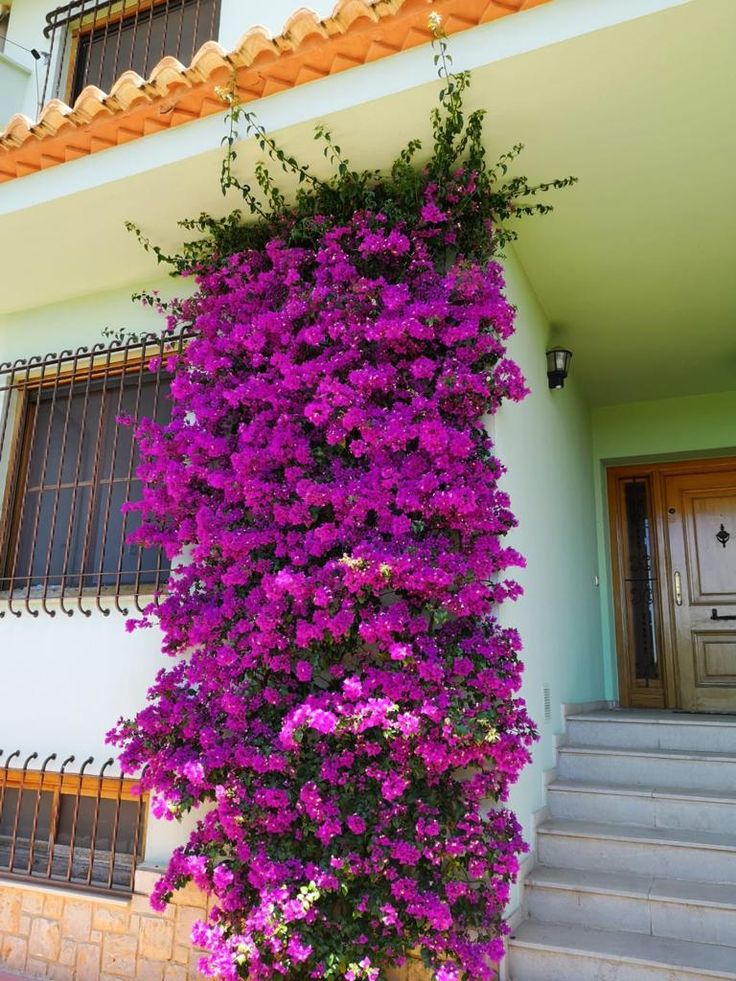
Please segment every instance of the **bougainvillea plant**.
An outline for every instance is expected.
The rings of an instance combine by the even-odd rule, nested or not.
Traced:
[[[162,546],[175,564],[165,597],[137,625],[159,624],[172,664],[158,674],[146,708],[112,732],[127,772],[143,768],[155,815],[174,819],[198,806],[197,829],[174,855],[152,898],[159,909],[190,880],[213,897],[210,917],[193,929],[205,975],[226,979],[381,979],[417,951],[437,981],[484,981],[502,954],[503,912],[524,846],[518,823],[504,804],[536,734],[520,698],[520,636],[497,621],[497,605],[520,591],[507,572],[524,561],[503,539],[515,523],[483,417],[527,392],[519,370],[504,352],[515,318],[494,253],[514,233],[500,224],[513,215],[549,209],[524,199],[567,180],[531,187],[523,177],[500,181],[514,152],[489,169],[482,141],[482,113],[462,113],[468,77],[451,73],[439,22],[435,17],[436,50],[443,88],[433,117],[434,147],[422,164],[420,142],[412,141],[387,174],[353,171],[328,132],[319,131],[336,172],[325,181],[282,152],[232,96],[222,187],[239,187],[250,213],[183,223],[204,233],[178,256],[167,256],[177,274],[197,276],[196,294],[169,307],[169,329],[194,333],[183,354],[172,360],[172,418],[166,426],[144,421],[138,429],[144,486],[138,542]],[[243,118],[266,154],[300,179],[297,196],[287,201],[264,165],[256,168],[256,191],[233,175],[237,123]]]

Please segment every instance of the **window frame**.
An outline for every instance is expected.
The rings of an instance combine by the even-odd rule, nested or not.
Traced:
[[[7,757],[4,766],[0,766],[0,819],[4,816],[9,790],[17,793],[15,804],[11,805],[13,824],[11,833],[0,836],[0,842],[7,850],[7,856],[0,849],[0,881],[20,880],[108,895],[131,895],[134,888],[135,871],[144,858],[149,816],[149,793],[133,793],[141,780],[122,776],[106,776],[105,772],[113,763],[112,758],[106,762],[98,775],[85,773],[86,767],[95,761],[91,758],[85,761],[78,772],[67,772],[65,767],[75,759],[70,756],[57,772],[45,768],[55,754],[47,758],[41,769],[29,769],[29,761],[39,758],[36,753],[30,756],[23,767],[9,767],[11,760],[21,754],[15,753]],[[131,851],[124,851],[118,848],[122,803],[137,804]],[[95,800],[95,809],[89,831],[90,845],[79,845],[77,836],[83,823],[80,805],[83,799]],[[114,819],[109,831],[110,847],[100,846],[101,801],[112,801],[115,805]],[[62,814],[62,796],[74,801],[69,844],[59,844]],[[24,795],[31,795],[33,820],[29,836],[20,833],[20,817],[23,807]],[[52,794],[48,816],[48,835],[38,836],[42,794]],[[94,858],[104,854],[109,866],[107,885],[94,877]],[[74,876],[74,862],[78,852],[88,854],[88,871],[85,879]],[[33,859],[45,850],[47,854],[47,873],[34,873]],[[122,860],[129,865],[130,871],[124,884],[115,881],[115,868]],[[26,869],[14,867],[19,847],[28,850]],[[67,864],[66,875],[54,874],[55,853],[61,865]]]
[[[139,612],[165,589],[170,569],[159,548],[154,570],[141,568],[140,558],[135,573],[123,569],[123,548],[131,528],[123,520],[116,568],[106,567],[104,550],[95,570],[64,568],[54,575],[61,583],[50,588],[50,557],[41,585],[33,585],[31,572],[21,577],[16,566],[24,511],[29,496],[28,480],[36,430],[28,414],[33,404],[30,394],[44,387],[63,393],[59,401],[66,401],[69,386],[87,385],[82,397],[88,401],[91,383],[103,381],[103,397],[113,400],[123,391],[122,376],[135,380],[137,400],[149,380],[148,367],[153,358],[161,359],[153,377],[155,406],[165,397],[170,379],[165,367],[167,357],[179,355],[192,335],[181,333],[173,337],[156,335],[134,336],[126,342],[69,351],[0,365],[0,398],[8,398],[8,405],[0,407],[0,481],[2,485],[0,520],[0,606],[6,606],[13,615],[22,615],[15,605],[23,605],[27,613],[38,616],[38,606],[49,615],[55,615],[54,603],[69,616],[76,609],[88,617],[93,611],[83,602],[92,598],[98,611],[106,615],[112,611],[102,600],[112,600],[117,611],[127,616],[131,600]],[[75,480],[72,487],[89,486],[90,498],[84,532],[87,542],[94,528],[108,529],[112,510],[112,488],[116,482],[126,484],[126,497],[135,483],[134,449],[131,445],[127,477],[115,479],[113,468],[109,480],[95,473],[89,481]],[[95,521],[95,502],[108,482],[110,487],[105,520]],[[75,496],[68,512],[73,519],[78,501]],[[116,576],[116,583],[103,585],[105,577]],[[9,376],[7,385],[2,386],[2,372]],[[104,426],[100,418],[96,423],[101,434]],[[141,578],[153,571],[152,582]],[[73,586],[68,582],[76,576],[80,581]],[[50,487],[58,495],[63,488]],[[146,416],[139,408],[138,419]],[[134,582],[122,581],[133,575]],[[42,486],[33,493],[43,494]],[[85,585],[85,577],[94,581]],[[6,611],[0,608],[0,619]]]
[[[68,38],[63,48],[68,48],[66,66],[62,65],[59,82],[63,82],[63,94],[58,96],[71,105],[86,84],[100,84],[94,80],[80,84],[79,91],[75,93],[79,54],[84,41],[96,32],[102,30],[106,32],[122,22],[148,16],[148,24],[142,23],[142,31],[151,30],[156,8],[166,9],[173,0],[115,0],[111,3],[100,0],[95,6],[71,17],[66,23]],[[221,14],[221,0],[212,0],[213,9],[209,16],[215,32],[218,26]],[[204,0],[174,0],[175,6],[171,7],[172,12],[183,11],[188,4],[195,5]],[[162,57],[171,56],[181,60],[182,52],[176,51],[167,44]],[[147,77],[151,69],[145,65],[133,65],[132,70]],[[192,58],[197,49],[196,34],[193,39]],[[116,80],[127,68],[116,70]],[[118,8],[106,13],[111,6]],[[181,40],[181,28],[179,28],[179,40]],[[113,43],[116,43],[113,29]],[[214,36],[208,40],[218,40]]]

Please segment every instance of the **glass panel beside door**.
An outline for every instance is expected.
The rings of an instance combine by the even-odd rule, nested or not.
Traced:
[[[647,474],[614,475],[609,482],[609,502],[611,508],[616,620],[620,665],[620,689],[626,692],[624,703],[646,707],[660,707],[664,705],[661,653],[662,646],[660,598],[660,572],[655,527],[651,476]]]

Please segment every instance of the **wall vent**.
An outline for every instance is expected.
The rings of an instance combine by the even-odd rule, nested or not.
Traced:
[[[546,723],[551,722],[552,716],[550,684],[543,684],[543,704],[544,722]]]

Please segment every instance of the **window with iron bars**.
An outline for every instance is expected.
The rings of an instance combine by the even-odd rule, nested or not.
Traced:
[[[42,762],[36,752],[24,758],[18,750],[7,756],[0,768],[0,877],[57,884],[65,887],[105,893],[129,895],[133,892],[136,867],[143,855],[148,798],[138,795],[137,781],[111,775],[112,758],[95,774],[89,771],[95,760],[89,757],[76,772],[71,770],[75,757],[69,756],[55,769],[56,754],[49,755]]]
[[[221,0],[74,0],[49,12],[46,16],[45,37],[49,39],[50,52],[43,101],[55,95],[72,103],[86,85],[94,85],[109,93],[115,81],[124,71],[132,69],[146,79],[162,57],[173,56],[187,66],[203,43],[217,38]]]
[[[141,609],[140,598],[158,594],[168,580],[169,564],[162,550],[129,544],[129,537],[139,524],[139,514],[123,510],[124,503],[140,498],[141,484],[137,477],[138,451],[133,425],[120,425],[121,417],[134,421],[149,417],[163,424],[169,417],[169,357],[181,350],[186,339],[183,335],[174,340],[154,337],[86,348],[0,365],[0,474],[6,489],[0,529],[0,615],[62,611],[69,616],[76,610],[89,616],[94,609],[106,614],[113,609],[128,614],[131,602]]]

